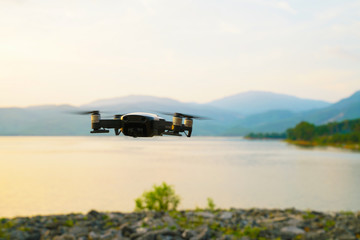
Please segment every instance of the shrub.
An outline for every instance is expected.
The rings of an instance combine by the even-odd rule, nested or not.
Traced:
[[[176,195],[174,190],[172,186],[167,184],[164,181],[160,186],[154,185],[152,191],[145,191],[142,195],[142,196],[136,199],[135,200],[135,206],[136,204],[135,211],[148,210],[163,211],[176,210],[177,207],[180,202],[180,196]]]
[[[209,210],[214,211],[216,206],[213,199],[211,198],[207,198],[208,208]]]

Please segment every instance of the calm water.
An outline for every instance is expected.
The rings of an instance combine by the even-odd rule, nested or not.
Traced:
[[[130,211],[134,209],[134,199],[141,195],[144,190],[149,190],[153,184],[159,184],[163,181],[173,185],[177,193],[182,197],[181,208],[205,207],[207,197],[213,198],[217,206],[225,208],[233,207],[242,208],[256,207],[265,208],[277,208],[294,207],[302,209],[331,210],[360,210],[360,153],[330,149],[302,149],[282,142],[270,141],[247,141],[240,138],[189,138],[162,137],[147,139],[136,139],[124,137],[0,137],[0,216],[13,217],[11,216],[77,212],[86,212],[92,209],[107,211]]]

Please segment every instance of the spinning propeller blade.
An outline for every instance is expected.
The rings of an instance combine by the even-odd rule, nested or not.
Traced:
[[[192,115],[186,114],[175,112],[176,113],[164,112],[158,112],[161,114],[165,115],[174,116],[188,118],[196,119],[201,120],[210,120],[210,118],[196,115]]]
[[[95,110],[93,111],[73,111],[68,113],[72,114],[81,115],[96,114],[100,114],[100,111],[99,110]]]

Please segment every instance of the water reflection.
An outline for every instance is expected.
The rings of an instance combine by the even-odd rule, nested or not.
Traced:
[[[239,138],[173,138],[169,137],[145,139],[124,138],[108,137],[0,137],[0,212],[2,216],[9,216],[77,212],[86,212],[92,209],[114,211],[132,211],[134,207],[134,199],[154,184],[158,184],[164,181],[175,186],[176,192],[182,197],[181,208],[192,208],[205,206],[207,197],[212,197],[217,205],[224,208],[233,207],[245,208],[252,207],[295,207],[303,209],[332,210],[360,210],[360,173],[360,154],[351,152],[334,150],[304,150],[281,142],[261,141],[246,141]]]

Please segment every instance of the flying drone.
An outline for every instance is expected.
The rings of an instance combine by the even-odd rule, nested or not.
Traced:
[[[114,129],[116,135],[122,133],[127,136],[138,137],[148,137],[168,135],[177,136],[183,136],[179,133],[184,133],[187,137],[191,137],[193,125],[193,119],[208,119],[203,117],[179,113],[161,113],[165,115],[173,115],[172,121],[167,121],[163,118],[155,114],[151,113],[136,112],[122,115],[120,114],[114,115],[113,119],[101,119],[100,111],[96,110],[97,111],[82,112],[78,112],[78,114],[91,114],[91,125],[92,131],[89,133],[109,133],[109,129]]]

